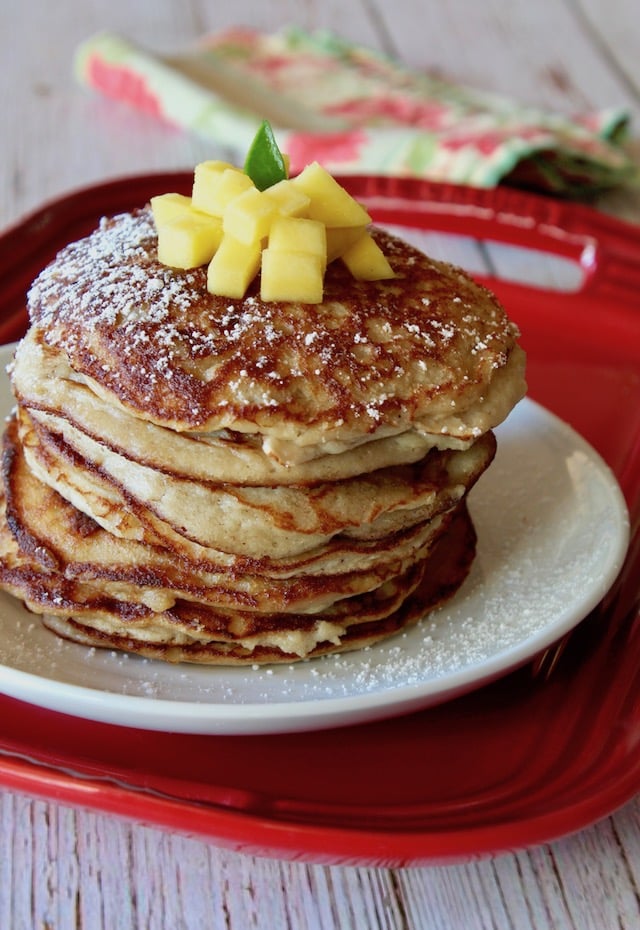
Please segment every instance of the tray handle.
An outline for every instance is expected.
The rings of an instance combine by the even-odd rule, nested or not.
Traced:
[[[562,295],[564,300],[608,300],[613,306],[638,307],[640,288],[640,227],[572,202],[561,201],[507,187],[480,189],[409,178],[353,176],[339,178],[345,187],[369,206],[376,221],[453,233],[482,240],[492,240],[538,250],[575,260],[582,269],[582,282],[578,291]],[[25,294],[38,271],[65,243],[89,232],[101,215],[135,208],[160,190],[189,190],[193,173],[181,171],[118,178],[90,188],[76,190],[49,203],[0,234],[0,344],[18,339],[26,329]],[[482,279],[504,297],[524,298],[553,292],[527,284],[517,284],[490,277]]]
[[[553,199],[511,188],[478,189],[405,178],[374,178],[357,176],[341,179],[355,196],[362,198],[374,213],[376,221],[452,233],[482,240],[492,240],[545,252],[576,261],[582,269],[582,282],[578,289],[567,296],[622,302],[638,306],[640,287],[640,227],[603,213],[586,205]],[[519,284],[514,287],[522,291],[546,291],[529,284]]]

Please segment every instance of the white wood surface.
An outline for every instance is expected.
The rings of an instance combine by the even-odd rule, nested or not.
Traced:
[[[237,0],[224,4],[198,0],[23,0],[19,4],[4,0],[0,5],[0,113],[0,227],[4,227],[48,199],[81,185],[119,175],[165,168],[187,168],[212,152],[209,146],[108,101],[81,92],[71,74],[72,52],[79,41],[99,29],[113,29],[162,52],[184,48],[202,33],[236,23],[272,30],[290,21],[311,28],[328,27],[349,37],[399,55],[412,65],[433,68],[453,78],[566,112],[622,104],[633,112],[636,132],[640,116],[640,17],[637,0],[311,0]],[[0,930],[90,930],[248,928],[331,930],[335,928],[433,928],[471,930],[634,930],[640,926],[640,801],[635,800],[603,822],[547,846],[465,865],[401,870],[327,867],[258,859],[220,849],[200,841],[4,790],[0,794]],[[601,207],[640,222],[640,198],[627,192],[603,198]]]

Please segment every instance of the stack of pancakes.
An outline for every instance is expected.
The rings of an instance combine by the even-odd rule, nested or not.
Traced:
[[[405,627],[459,588],[473,558],[476,540],[466,506],[466,495],[495,455],[494,428],[524,394],[524,354],[517,344],[517,331],[493,296],[460,270],[435,261],[389,233],[373,231],[396,273],[386,281],[355,281],[340,261],[328,267],[322,304],[262,303],[256,281],[242,299],[232,300],[207,293],[205,267],[181,272],[158,263],[155,226],[147,208],[104,220],[92,235],[65,248],[39,276],[29,293],[30,330],[18,346],[11,374],[16,407],[5,432],[2,513],[0,517],[0,584],[40,615],[49,628],[71,640],[170,660],[222,664],[284,662],[368,645]]]

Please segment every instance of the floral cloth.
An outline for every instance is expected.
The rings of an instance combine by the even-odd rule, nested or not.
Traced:
[[[114,34],[104,33],[87,39],[77,51],[76,74],[82,83],[224,146],[245,153],[262,118],[272,121],[281,148],[290,155],[292,172],[317,159],[333,172],[414,176],[487,188],[504,181],[559,194],[574,195],[609,188],[629,180],[637,171],[620,144],[629,119],[621,108],[592,113],[573,119],[521,105],[510,99],[479,92],[402,66],[398,61],[330,34],[311,34],[292,28],[271,35],[239,28],[208,36],[185,55],[163,59]]]

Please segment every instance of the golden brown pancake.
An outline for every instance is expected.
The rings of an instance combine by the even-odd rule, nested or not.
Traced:
[[[169,459],[163,472],[138,463],[132,457],[113,451],[51,415],[20,410],[20,433],[29,466],[35,473],[116,535],[162,542],[193,552],[197,548],[235,554],[237,565],[241,558],[255,560],[268,556],[270,560],[304,560],[327,550],[335,536],[379,539],[428,519],[456,505],[493,456],[494,442],[491,433],[465,451],[433,450],[417,463],[378,470],[349,480],[301,487],[244,487],[229,483],[197,482],[182,476]],[[185,527],[185,513],[191,517]]]
[[[524,391],[522,351],[516,343],[517,331],[494,296],[459,269],[434,260],[398,238],[378,230],[376,235],[395,272],[393,280],[355,282],[340,260],[327,267],[322,304],[266,303],[259,299],[256,281],[241,301],[208,294],[205,267],[180,272],[158,263],[155,229],[150,212],[145,210],[103,221],[96,233],[65,248],[34,282],[28,304],[31,319],[47,344],[61,349],[73,370],[90,382],[93,390],[112,404],[122,405],[136,416],[178,430],[213,432],[225,429],[262,436],[263,447],[286,464],[412,429],[445,440],[471,441],[501,422]]]
[[[410,587],[402,598],[397,596],[397,584],[388,584],[376,593],[341,602],[329,618],[320,618],[312,614],[301,617],[286,615],[283,622],[277,615],[268,617],[266,628],[240,627],[238,633],[228,627],[215,634],[212,629],[195,634],[189,607],[185,614],[179,609],[169,613],[167,625],[159,639],[139,633],[136,620],[118,623],[116,631],[101,628],[100,623],[86,623],[63,614],[45,615],[44,622],[50,629],[67,639],[86,645],[119,649],[166,661],[224,665],[274,664],[363,649],[406,629],[452,596],[466,578],[475,554],[476,534],[464,504],[452,524],[448,535],[440,541],[424,564],[415,565],[409,576]],[[196,621],[206,621],[213,618],[196,613]],[[167,627],[173,635],[167,635]]]
[[[97,395],[71,367],[63,353],[45,343],[41,334],[33,327],[17,347],[12,375],[13,392],[23,407],[57,414],[115,450],[123,450],[140,462],[163,471],[168,459],[179,463],[181,472],[186,477],[208,481],[214,474],[218,481],[248,486],[307,485],[324,481],[336,481],[390,466],[418,461],[434,447],[433,438],[413,431],[369,441],[339,453],[335,452],[301,462],[283,464],[263,451],[260,436],[223,430],[211,433],[193,432],[178,432],[132,416],[129,412]],[[448,441],[446,447],[465,448],[470,443]]]
[[[474,557],[475,536],[465,501],[496,453],[493,431],[524,393],[524,356],[517,343],[517,330],[494,297],[461,270],[433,260],[381,229],[373,232],[395,271],[392,280],[356,282],[339,260],[328,267],[322,304],[262,303],[256,282],[241,301],[208,294],[205,268],[181,272],[158,263],[156,231],[148,208],[102,221],[94,234],[65,248],[37,278],[29,293],[30,330],[17,348],[11,376],[17,407],[5,430],[0,509],[0,586],[19,598],[57,634],[87,645],[122,649],[165,660],[221,664],[281,662],[365,647],[399,631],[458,590]]]
[[[189,559],[174,549],[141,543],[114,536],[39,479],[28,469],[15,420],[10,421],[4,437],[3,478],[6,523],[12,532],[4,547],[13,560],[40,574],[24,583],[40,585],[47,598],[48,575],[60,574],[68,582],[90,583],[111,597],[123,597],[131,602],[166,607],[179,598],[225,607],[241,607],[245,610],[315,612],[343,598],[371,590],[404,571],[424,557],[447,526],[454,510],[450,509],[430,520],[378,540],[336,539],[323,558],[280,563],[272,559],[256,562],[242,561],[241,569],[223,553],[209,553],[208,559]]]
[[[41,616],[48,627],[70,639],[86,644],[132,649],[143,655],[181,661],[237,664],[242,661],[287,661],[371,644],[413,621],[453,591],[464,578],[473,558],[475,537],[464,503],[439,520],[429,541],[404,562],[396,561],[392,569],[369,574],[369,585],[360,586],[365,572],[340,576],[320,576],[304,577],[280,583],[257,577],[256,584],[266,586],[260,598],[247,596],[226,588],[221,574],[217,584],[205,577],[189,582],[186,567],[174,564],[167,552],[115,539],[34,476],[26,466],[21,446],[15,442],[15,423],[9,425],[4,439],[3,470],[5,493],[0,500],[0,584]],[[309,597],[314,588],[327,602],[305,610],[305,598],[295,599],[296,589]],[[80,561],[92,554],[94,561]]]

